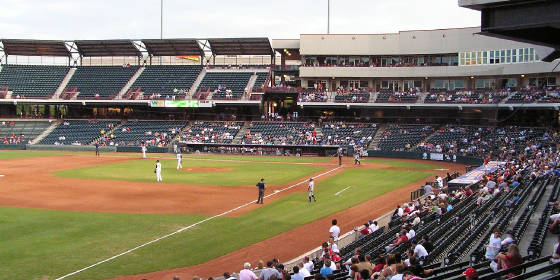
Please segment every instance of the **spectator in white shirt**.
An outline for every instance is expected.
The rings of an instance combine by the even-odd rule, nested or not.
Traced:
[[[337,220],[335,219],[332,220],[332,225],[329,231],[331,237],[333,237],[334,241],[337,242],[340,233],[340,229],[337,225]]]
[[[407,235],[408,240],[412,240],[415,236],[416,234],[414,230],[415,229],[413,229],[409,226],[408,225],[406,229],[407,231],[406,237]]]
[[[304,267],[304,263],[302,262],[298,265],[299,269],[299,273],[303,278],[307,277],[311,275],[309,270],[308,269]]]
[[[515,243],[514,239],[513,238],[513,231],[509,230],[505,233],[506,237],[502,240],[501,245],[502,247],[505,246],[507,247],[508,246],[511,244]]]
[[[374,232],[378,230],[379,228],[377,221],[370,220],[369,223],[370,224],[369,227],[372,232]]]
[[[428,256],[428,252],[427,251],[423,245],[417,243],[416,239],[413,239],[412,243],[411,241],[412,246],[414,249],[414,256],[418,257],[419,258],[424,258]]]
[[[304,268],[308,270],[310,272],[314,270],[314,264],[307,255],[305,258],[304,256]]]

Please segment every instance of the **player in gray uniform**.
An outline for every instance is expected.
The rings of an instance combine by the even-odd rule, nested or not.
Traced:
[[[313,178],[311,178],[309,179],[308,188],[308,195],[309,203],[311,203],[311,202],[312,197],[315,203],[316,201],[316,199],[314,195],[314,182]]]

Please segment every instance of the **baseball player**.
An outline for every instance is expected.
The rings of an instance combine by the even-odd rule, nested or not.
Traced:
[[[97,141],[95,144],[95,155],[98,156],[100,155],[99,148],[99,144]]]
[[[146,153],[147,149],[146,144],[143,144],[141,147],[142,154],[142,158],[145,159],[146,157]]]
[[[354,165],[361,165],[360,158],[360,152],[361,151],[357,150],[354,155]]]
[[[258,198],[256,203],[259,204],[264,204],[263,200],[264,198],[265,186],[264,179],[261,179],[256,185],[258,189]]]
[[[339,166],[343,165],[342,164],[343,152],[342,147],[339,147],[337,152],[339,161]]]
[[[177,170],[181,169],[182,167],[182,154],[178,153],[177,154]]]
[[[154,171],[156,175],[156,181],[158,182],[162,182],[162,175],[161,177],[162,166],[158,159],[157,161],[156,159],[155,171]]]
[[[312,197],[315,203],[316,201],[316,199],[314,195],[314,182],[313,178],[311,178],[309,179],[308,188],[308,195],[309,203],[311,203],[311,202]]]

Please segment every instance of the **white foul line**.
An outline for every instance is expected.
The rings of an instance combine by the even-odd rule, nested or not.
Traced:
[[[347,187],[336,193],[333,195],[337,196],[341,193],[350,188],[352,187],[350,186]]]
[[[192,228],[196,226],[214,219],[225,215],[255,203],[257,201],[253,199],[253,201],[243,204],[232,209],[226,211],[217,215],[207,218],[168,234],[140,245],[116,255],[83,268],[78,270],[55,279],[56,280],[60,280],[79,273],[104,263],[117,258],[124,255],[161,240],[172,236]],[[275,195],[279,193],[293,188],[301,184],[308,182],[307,179],[300,182],[296,183],[292,185],[276,191],[263,197],[266,198]],[[313,177],[316,178],[323,176],[339,169],[341,166],[335,168],[330,170]]]

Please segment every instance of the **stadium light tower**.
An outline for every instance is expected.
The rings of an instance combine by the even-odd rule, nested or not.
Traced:
[[[160,39],[163,39],[163,0],[161,0],[160,5]]]
[[[329,0],[327,0],[328,6],[327,4],[328,8],[327,6],[328,9],[327,14],[327,34],[330,34],[330,5],[331,1]]]

